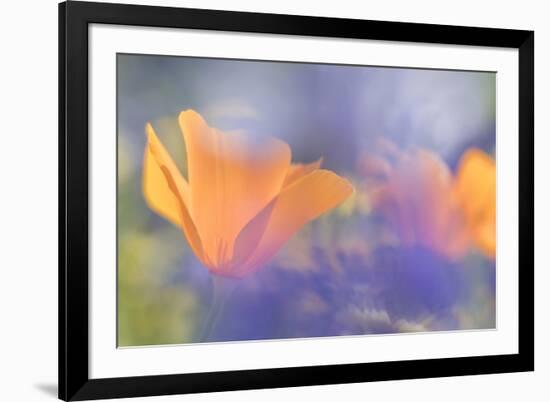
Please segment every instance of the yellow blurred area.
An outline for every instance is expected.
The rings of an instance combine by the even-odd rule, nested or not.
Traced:
[[[340,205],[337,209],[338,213],[345,216],[351,216],[356,213],[363,215],[367,215],[371,213],[372,209],[372,205],[367,191],[365,191],[365,186],[361,185],[354,185],[355,190],[354,193]]]

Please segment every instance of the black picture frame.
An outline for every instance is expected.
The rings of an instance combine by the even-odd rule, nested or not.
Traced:
[[[498,373],[534,370],[534,31],[375,21],[176,8],[69,1],[59,5],[59,398],[65,400],[80,400],[281,387]],[[518,184],[519,194],[519,341],[517,354],[318,366],[98,379],[89,379],[88,266],[89,259],[88,228],[88,25],[93,23],[158,27],[185,28],[207,30],[381,40],[514,48],[519,51],[519,180]]]

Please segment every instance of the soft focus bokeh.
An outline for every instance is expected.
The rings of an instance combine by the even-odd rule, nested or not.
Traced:
[[[117,59],[118,133],[118,345],[127,346],[287,338],[495,328],[494,196],[495,106],[495,77],[494,73],[251,61],[119,54]],[[270,262],[250,276],[223,284],[197,260],[180,229],[152,211],[145,202],[142,185],[145,126],[149,121],[184,176],[188,176],[185,146],[178,124],[178,114],[185,109],[195,109],[213,127],[225,130],[242,130],[250,135],[278,137],[290,145],[293,162],[308,163],[323,157],[323,167],[349,180],[356,191],[347,201],[303,227],[285,244]],[[223,305],[212,324],[212,305],[223,287]],[[482,156],[470,163],[469,154]]]

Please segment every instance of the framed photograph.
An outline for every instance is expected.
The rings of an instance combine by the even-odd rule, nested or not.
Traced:
[[[534,370],[534,160],[534,32],[528,31],[68,1],[59,5],[59,398],[79,400],[525,371]]]

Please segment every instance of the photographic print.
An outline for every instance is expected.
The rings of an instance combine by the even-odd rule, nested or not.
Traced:
[[[120,347],[346,336],[405,334],[438,331],[488,330],[496,328],[496,157],[496,74],[491,72],[225,59],[119,53],[117,59],[117,343]]]

